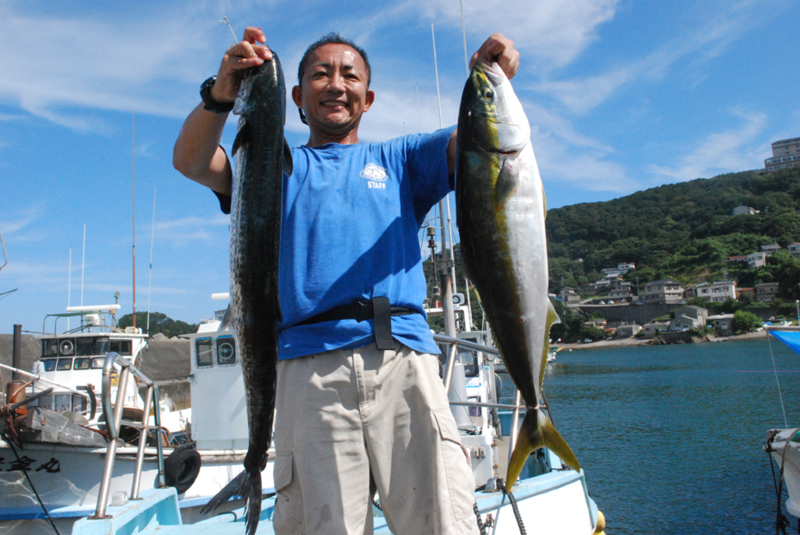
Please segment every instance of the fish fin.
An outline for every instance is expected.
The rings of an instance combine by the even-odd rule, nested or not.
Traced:
[[[552,302],[548,298],[548,306],[545,323],[545,329],[546,335],[542,355],[542,362],[547,362],[547,358],[549,351],[549,336],[550,330],[553,324],[561,323],[560,317],[558,315]],[[539,382],[540,390],[543,383],[545,368],[543,365],[540,371]]]
[[[285,175],[290,176],[293,172],[293,159],[290,147],[288,143],[284,138],[283,170]]]
[[[542,185],[542,193],[543,209],[544,215],[546,219],[547,209],[547,201],[545,192],[543,184]]]
[[[495,199],[498,206],[504,205],[509,198],[513,195],[517,188],[518,182],[517,175],[512,169],[505,165],[505,158],[503,161],[503,165],[498,175],[495,186]]]
[[[229,304],[217,330],[220,332],[228,330],[232,332],[232,316],[230,304]]]
[[[580,466],[570,447],[546,416],[539,409],[530,409],[526,412],[509,464],[506,482],[509,487],[513,486],[520,474],[524,465],[530,454],[543,447],[547,447],[557,455],[569,466],[576,471],[580,472]]]
[[[236,155],[240,147],[244,145],[249,135],[250,128],[249,123],[245,121],[239,129],[235,138],[232,150],[232,155]]]

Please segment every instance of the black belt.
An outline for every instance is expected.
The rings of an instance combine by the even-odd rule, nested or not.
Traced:
[[[391,306],[388,297],[375,297],[368,301],[356,301],[352,303],[338,306],[296,324],[303,325],[332,321],[351,319],[362,322],[370,319],[374,320],[374,328],[375,342],[378,349],[385,350],[394,348],[391,327],[391,316],[406,315],[420,312],[406,307]]]

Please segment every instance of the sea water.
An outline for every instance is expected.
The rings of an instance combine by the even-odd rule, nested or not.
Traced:
[[[608,535],[677,533],[684,534],[774,533],[777,502],[770,461],[763,449],[767,429],[785,426],[778,385],[781,389],[789,426],[800,426],[800,358],[776,340],[757,340],[661,346],[584,349],[558,353],[557,360],[547,366],[544,387],[557,429],[570,444],[584,470],[590,494],[606,517]],[[791,517],[790,534],[796,529],[797,520]],[[510,393],[507,379],[504,393]]]

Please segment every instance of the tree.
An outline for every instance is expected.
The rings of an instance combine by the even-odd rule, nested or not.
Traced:
[[[174,320],[162,313],[156,312],[150,313],[150,324],[148,329],[146,325],[147,317],[147,312],[136,312],[136,325],[151,336],[160,333],[170,338],[184,334],[196,333],[198,326],[197,324],[191,324],[178,320]],[[118,327],[122,329],[133,325],[133,314],[128,314],[119,319]]]
[[[740,334],[754,331],[763,326],[763,322],[759,317],[752,313],[741,310],[737,310],[734,314],[734,317],[732,323],[732,328],[735,333]]]

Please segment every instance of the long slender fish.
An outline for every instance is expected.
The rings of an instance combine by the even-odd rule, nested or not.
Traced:
[[[521,394],[527,409],[508,469],[507,480],[509,486],[513,485],[529,455],[540,447],[548,447],[572,468],[579,472],[579,464],[570,448],[540,408],[540,403],[550,326],[559,319],[548,297],[548,264],[545,227],[546,206],[543,188],[530,140],[530,126],[522,107],[503,71],[495,64],[476,63],[463,91],[457,130],[456,180],[457,210],[462,256],[468,275],[478,290],[508,372]]]
[[[281,316],[278,294],[278,271],[283,175],[291,173],[291,154],[284,140],[285,104],[285,82],[279,59],[273,53],[273,59],[248,72],[241,85],[234,112],[240,114],[239,127],[233,148],[235,167],[232,191],[230,266],[230,295],[229,318],[237,343],[242,365],[246,396],[249,433],[248,449],[244,462],[245,470],[217,494],[202,510],[205,514],[236,494],[247,499],[246,534],[253,535],[256,531],[260,516],[262,495],[261,474],[268,460],[267,451],[271,440],[275,399],[278,353],[278,326]]]

